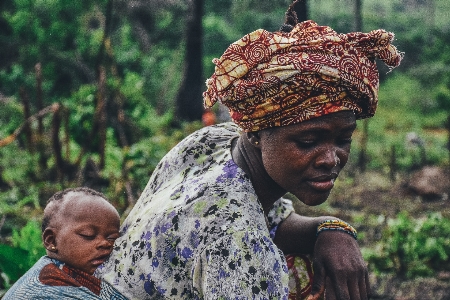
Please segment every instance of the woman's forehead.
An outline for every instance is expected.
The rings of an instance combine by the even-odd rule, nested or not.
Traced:
[[[279,127],[272,128],[267,130],[273,133],[295,133],[310,132],[333,131],[353,131],[356,127],[356,119],[354,113],[351,111],[342,111],[338,112],[329,114],[307,120],[303,122],[291,125]]]

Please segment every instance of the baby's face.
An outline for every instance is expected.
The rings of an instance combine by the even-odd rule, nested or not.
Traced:
[[[119,236],[120,220],[116,210],[108,203],[100,197],[77,192],[74,195],[70,194],[71,198],[66,204],[59,223],[60,225],[56,231],[56,245],[57,251],[54,257],[70,266],[88,273],[93,274],[97,267],[105,261],[112,251],[114,242]]]

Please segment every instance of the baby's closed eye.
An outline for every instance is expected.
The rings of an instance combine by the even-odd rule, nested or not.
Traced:
[[[90,233],[79,233],[78,235],[82,237],[84,239],[88,240],[92,240],[96,238],[96,234]]]

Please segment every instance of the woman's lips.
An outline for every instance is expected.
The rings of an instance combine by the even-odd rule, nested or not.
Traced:
[[[314,189],[320,191],[327,191],[331,190],[334,186],[334,180],[328,180],[326,181],[307,181],[308,184]]]
[[[334,187],[334,183],[337,176],[337,174],[334,174],[330,176],[323,176],[314,178],[306,181],[309,186],[318,191],[324,192],[329,191]]]

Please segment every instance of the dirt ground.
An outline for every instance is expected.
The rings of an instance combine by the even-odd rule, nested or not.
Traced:
[[[400,211],[406,211],[411,216],[419,218],[433,212],[440,212],[445,218],[450,218],[450,170],[436,167],[427,167],[404,175],[397,175],[393,181],[385,174],[374,172],[368,172],[361,174],[355,173],[351,174],[347,173],[341,174],[327,202],[317,207],[309,207],[294,199],[295,208],[298,213],[311,216],[324,215],[330,215],[338,217],[352,223],[357,228],[358,232],[363,232],[363,238],[358,241],[361,247],[370,247],[376,244],[381,237],[382,225],[378,226],[372,224],[367,224],[367,220],[376,218],[383,220],[395,217]],[[394,300],[430,299],[435,300],[450,299],[450,270],[439,272],[432,277],[424,278],[417,278],[413,280],[403,280],[392,274],[380,275],[370,274],[373,299]]]

